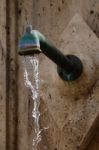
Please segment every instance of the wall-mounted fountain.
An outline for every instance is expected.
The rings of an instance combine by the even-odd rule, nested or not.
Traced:
[[[53,119],[49,126],[53,129],[52,134],[48,136],[48,141],[53,144],[46,145],[46,150],[48,145],[50,150],[54,149],[65,150],[72,150],[83,149],[86,147],[87,143],[91,138],[93,134],[93,132],[96,128],[99,111],[99,101],[97,98],[99,89],[97,88],[99,83],[98,84],[99,62],[99,56],[97,55],[99,47],[99,42],[97,38],[84,21],[79,15],[76,15],[69,24],[68,26],[60,36],[61,40],[61,44],[60,48],[61,50],[58,49],[49,42],[45,37],[45,36],[38,31],[32,30],[31,26],[28,26],[25,33],[21,39],[19,44],[19,48],[18,54],[25,56],[32,56],[35,54],[43,53],[53,61],[57,64],[57,67],[53,64],[50,65],[48,60],[44,59],[43,60],[40,65],[41,69],[42,69],[41,74],[41,78],[45,81],[41,83],[41,98],[44,102],[48,110],[49,115],[51,115]],[[46,139],[48,134],[45,133]],[[54,125],[56,127],[54,130]]]

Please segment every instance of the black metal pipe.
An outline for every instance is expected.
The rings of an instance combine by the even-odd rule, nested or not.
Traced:
[[[63,54],[62,53],[61,51],[60,51],[54,46],[50,43],[48,43],[50,42],[46,40],[46,42],[42,40],[40,40],[40,49],[42,50],[42,54],[43,53],[55,63],[58,64],[56,65],[64,69],[67,74],[71,73],[73,69],[73,66],[72,61],[69,60],[68,57],[67,57]]]

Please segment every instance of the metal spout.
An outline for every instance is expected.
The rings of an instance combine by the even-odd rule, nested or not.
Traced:
[[[76,79],[81,75],[83,68],[82,64],[79,58],[73,55],[68,55],[66,56],[51,43],[47,40],[45,36],[38,31],[36,30],[32,30],[32,26],[31,25],[27,27],[26,30],[25,34],[24,34],[19,43],[19,49],[18,51],[19,55],[31,55],[38,54],[42,52],[43,53],[54,62],[56,63],[58,67],[57,68],[58,73],[60,77],[64,80],[68,81],[72,81]]]
[[[21,55],[25,55],[38,54],[42,51],[40,49],[39,39],[37,35],[37,31],[32,31],[32,26],[28,26],[26,29],[26,31],[22,38],[21,39],[19,43],[19,48],[18,53]]]

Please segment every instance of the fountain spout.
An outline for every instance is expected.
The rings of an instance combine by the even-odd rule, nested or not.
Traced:
[[[72,55],[66,55],[66,56],[58,49],[51,43],[49,42],[43,34],[36,30],[32,30],[32,26],[31,25],[26,28],[26,32],[25,33],[20,40],[19,45],[19,49],[18,51],[19,55],[24,55],[24,56],[28,55],[32,55],[41,53],[41,52],[43,53],[55,63],[57,64],[57,70],[59,75],[63,80],[68,81],[72,81],[76,79],[81,75],[83,68],[81,60],[76,56]]]

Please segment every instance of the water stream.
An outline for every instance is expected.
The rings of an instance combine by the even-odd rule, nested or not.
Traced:
[[[40,103],[40,93],[39,89],[40,85],[39,72],[39,60],[37,55],[33,55],[35,56],[31,56],[25,57],[23,58],[24,70],[24,80],[26,87],[29,87],[27,88],[31,91],[31,95],[34,105],[34,107],[32,112],[32,116],[34,120],[34,124],[35,132],[33,138],[33,150],[37,150],[37,146],[38,144],[41,140],[41,131],[39,121],[40,113],[39,109]]]

